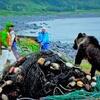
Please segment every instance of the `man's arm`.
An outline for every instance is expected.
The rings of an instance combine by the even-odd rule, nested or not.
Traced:
[[[40,44],[42,41],[42,35],[40,31],[38,34],[38,35],[37,39]]]

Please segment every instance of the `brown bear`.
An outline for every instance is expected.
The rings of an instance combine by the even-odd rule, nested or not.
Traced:
[[[76,65],[80,65],[82,60],[83,59],[87,59],[92,66],[91,69],[90,74],[91,72],[91,77],[95,76],[95,72],[96,70],[100,71],[100,46],[98,40],[93,36],[88,36],[84,33],[79,33],[75,40],[74,39],[74,43],[73,48],[76,50],[78,50],[75,58],[75,63]]]

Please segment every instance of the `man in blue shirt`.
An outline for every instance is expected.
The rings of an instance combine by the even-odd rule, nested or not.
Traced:
[[[40,43],[41,47],[41,51],[47,51],[49,47],[49,40],[48,31],[47,33],[45,28],[42,28],[41,32],[38,33],[38,42]]]

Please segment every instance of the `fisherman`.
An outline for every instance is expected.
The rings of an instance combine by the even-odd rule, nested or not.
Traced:
[[[43,27],[41,31],[41,32],[38,33],[38,42],[40,43],[41,47],[41,51],[47,51],[49,48],[49,36],[47,30],[46,32],[46,28]]]
[[[15,36],[10,33],[13,31],[14,31],[14,26],[12,22],[7,22],[9,23],[6,23],[5,29],[3,29],[0,33],[0,44],[1,46],[0,47],[2,51],[2,53],[1,57],[2,55],[1,59],[2,57],[1,61],[2,59],[4,63],[6,64],[12,62],[11,58],[12,59],[15,61],[16,61],[14,56],[12,52],[12,46]],[[3,59],[4,59],[5,60],[3,60]]]

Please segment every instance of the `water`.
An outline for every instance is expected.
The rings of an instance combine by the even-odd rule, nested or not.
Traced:
[[[54,36],[56,37],[57,40],[65,41],[69,40],[67,41],[72,41],[77,35],[79,32],[84,32],[90,34],[88,35],[93,35],[97,37],[99,40],[100,38],[100,18],[72,18],[68,19],[64,19],[52,21],[54,22],[49,24],[52,26],[51,34],[52,32],[51,36],[52,35],[52,39],[55,40]],[[53,36],[53,32],[54,34]]]
[[[45,23],[49,26],[46,26],[50,28],[47,28],[48,31],[50,35],[50,40],[53,41],[65,41],[72,42],[75,38],[79,32],[83,32],[89,34],[87,35],[92,35],[98,38],[99,40],[100,38],[100,17],[97,17],[93,18],[72,18],[58,19],[47,21],[30,22],[28,22],[28,24],[37,23],[39,25],[41,23]]]

